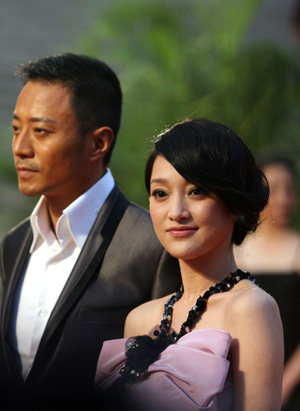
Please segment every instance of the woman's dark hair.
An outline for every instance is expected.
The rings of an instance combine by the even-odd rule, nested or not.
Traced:
[[[241,244],[247,233],[255,231],[257,227],[260,213],[267,204],[269,193],[268,183],[263,173],[258,167],[250,151],[241,139],[232,131],[222,124],[199,118],[198,119],[188,120],[177,124],[158,136],[154,144],[146,165],[145,176],[146,189],[150,192],[150,182],[154,161],[158,155],[162,155],[177,171],[183,177],[188,181],[203,188],[208,192],[217,195],[228,208],[235,220],[232,242],[237,245]]]

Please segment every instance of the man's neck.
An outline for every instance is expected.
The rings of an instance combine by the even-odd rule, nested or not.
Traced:
[[[60,213],[57,213],[53,212],[51,208],[50,209],[48,202],[47,204],[47,210],[48,212],[50,225],[51,229],[54,233],[56,236],[56,228],[58,220],[62,213],[62,209]]]
[[[106,168],[99,177],[99,175],[88,183],[85,187],[82,187],[82,190],[77,192],[73,191],[71,196],[69,195],[67,199],[62,195],[54,198],[49,196],[49,197],[45,195],[47,206],[48,213],[51,227],[54,233],[56,233],[57,222],[65,209],[69,206],[82,195],[94,186],[98,182],[103,178],[107,171]]]

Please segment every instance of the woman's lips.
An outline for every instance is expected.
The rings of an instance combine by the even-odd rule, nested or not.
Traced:
[[[181,226],[179,227],[171,227],[167,229],[167,231],[171,236],[179,238],[187,237],[193,235],[198,229],[198,227]]]

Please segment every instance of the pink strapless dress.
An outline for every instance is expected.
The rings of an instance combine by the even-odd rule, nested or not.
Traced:
[[[134,384],[126,384],[126,391],[131,401],[138,409],[156,411],[170,410],[175,411],[183,411],[203,409],[208,410],[228,411],[233,409],[233,390],[231,378],[228,377],[229,365],[227,358],[232,336],[227,332],[219,329],[203,329],[194,331],[184,336],[175,344],[168,346],[157,361],[150,365],[147,372],[146,378]],[[125,345],[127,338],[105,341],[98,361],[95,379],[96,390],[105,392],[119,382],[122,377],[118,372],[126,361],[125,350]]]

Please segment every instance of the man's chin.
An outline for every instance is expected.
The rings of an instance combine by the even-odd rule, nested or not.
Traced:
[[[36,197],[41,196],[41,193],[37,190],[31,188],[25,187],[24,186],[19,184],[19,191],[24,195],[28,197]]]

